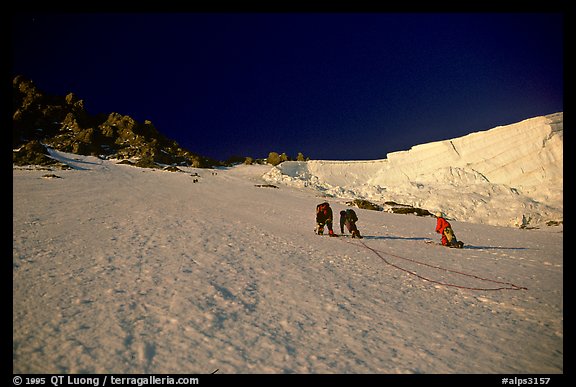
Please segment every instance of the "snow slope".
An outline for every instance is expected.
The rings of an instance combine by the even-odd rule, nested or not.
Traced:
[[[380,203],[391,201],[427,209],[431,212],[444,211],[451,218],[463,221],[505,226],[543,226],[550,221],[558,222],[563,220],[563,113],[556,113],[485,131],[473,133],[459,138],[414,146],[410,150],[387,154],[387,159],[370,161],[328,161],[284,162],[265,176],[268,181],[316,189],[331,197],[359,197]]]
[[[257,187],[270,166],[242,166],[218,170],[186,169],[186,173],[136,168],[105,159],[53,153],[76,169],[60,171],[13,168],[13,373],[213,373],[401,373],[563,373],[563,226],[529,230],[452,221],[457,236],[467,244],[466,249],[448,249],[425,241],[438,241],[434,218],[358,210],[359,228],[366,239],[332,238],[313,234],[315,205],[324,200],[306,187]],[[345,207],[342,200],[329,200],[336,214]],[[52,173],[62,178],[42,178]]]

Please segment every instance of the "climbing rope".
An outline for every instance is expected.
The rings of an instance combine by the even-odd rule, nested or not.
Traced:
[[[476,275],[454,270],[428,264],[423,262],[375,249],[367,245],[362,241],[358,240],[358,244],[351,241],[344,239],[344,241],[353,245],[363,247],[371,251],[387,264],[397,269],[419,278],[425,281],[444,286],[457,288],[461,289],[483,291],[514,290],[527,290],[527,288],[516,285],[512,283],[481,277]],[[413,271],[408,270],[391,262],[382,255],[386,255],[415,263],[432,268],[476,279],[481,281],[504,285],[497,287],[473,287],[460,285],[436,280],[425,277]]]

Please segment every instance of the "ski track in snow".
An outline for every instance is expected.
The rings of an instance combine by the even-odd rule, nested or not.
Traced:
[[[466,249],[449,249],[424,241],[441,239],[434,233],[435,219],[362,210],[357,210],[363,242],[394,264],[434,280],[472,287],[494,287],[491,283],[398,258],[402,257],[434,266],[524,286],[527,290],[478,291],[452,288],[431,283],[389,265],[354,239],[314,235],[314,207],[325,199],[310,190],[282,186],[278,189],[254,187],[270,166],[241,166],[215,171],[182,167],[187,173],[175,173],[132,167],[90,157],[70,155],[67,162],[83,169],[53,172],[63,179],[42,179],[46,171],[13,169],[13,373],[209,373],[217,369],[222,373],[563,373],[563,228],[522,230],[452,221],[457,237],[465,242]],[[335,231],[339,232],[338,212],[345,207],[344,201],[329,199],[336,217]],[[189,173],[199,173],[199,183],[193,183]]]

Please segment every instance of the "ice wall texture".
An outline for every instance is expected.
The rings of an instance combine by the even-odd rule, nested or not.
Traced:
[[[540,226],[544,223],[563,221],[563,112],[548,115],[537,117],[452,139],[417,145],[408,150],[388,154],[386,159],[370,161],[332,161],[320,160],[305,162],[285,162],[267,174],[267,179],[294,185],[314,187],[333,197],[356,196],[376,200],[394,200],[429,209],[450,211],[454,219],[490,224],[512,226],[526,225]]]

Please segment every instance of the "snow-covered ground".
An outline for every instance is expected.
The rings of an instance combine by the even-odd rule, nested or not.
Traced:
[[[266,181],[301,187],[311,187],[331,197],[344,198],[363,198],[377,203],[394,202],[427,209],[433,213],[441,209],[451,218],[468,222],[517,227],[544,227],[549,222],[563,222],[563,112],[528,119],[521,122],[471,134],[459,138],[417,145],[408,150],[388,154],[386,159],[369,161],[335,161],[321,160],[305,162],[284,162],[265,175]]]
[[[315,206],[326,199],[309,186],[258,187],[271,167],[255,165],[215,170],[183,168],[187,173],[138,168],[92,157],[54,153],[76,169],[51,171],[15,167],[13,171],[13,369],[15,373],[210,373],[216,370],[220,373],[563,373],[563,226],[525,229],[452,221],[457,237],[467,245],[465,249],[451,249],[425,242],[439,242],[434,218],[357,209],[363,240],[314,235]],[[329,199],[335,214],[346,207],[342,198]],[[42,178],[52,173],[62,178]]]

